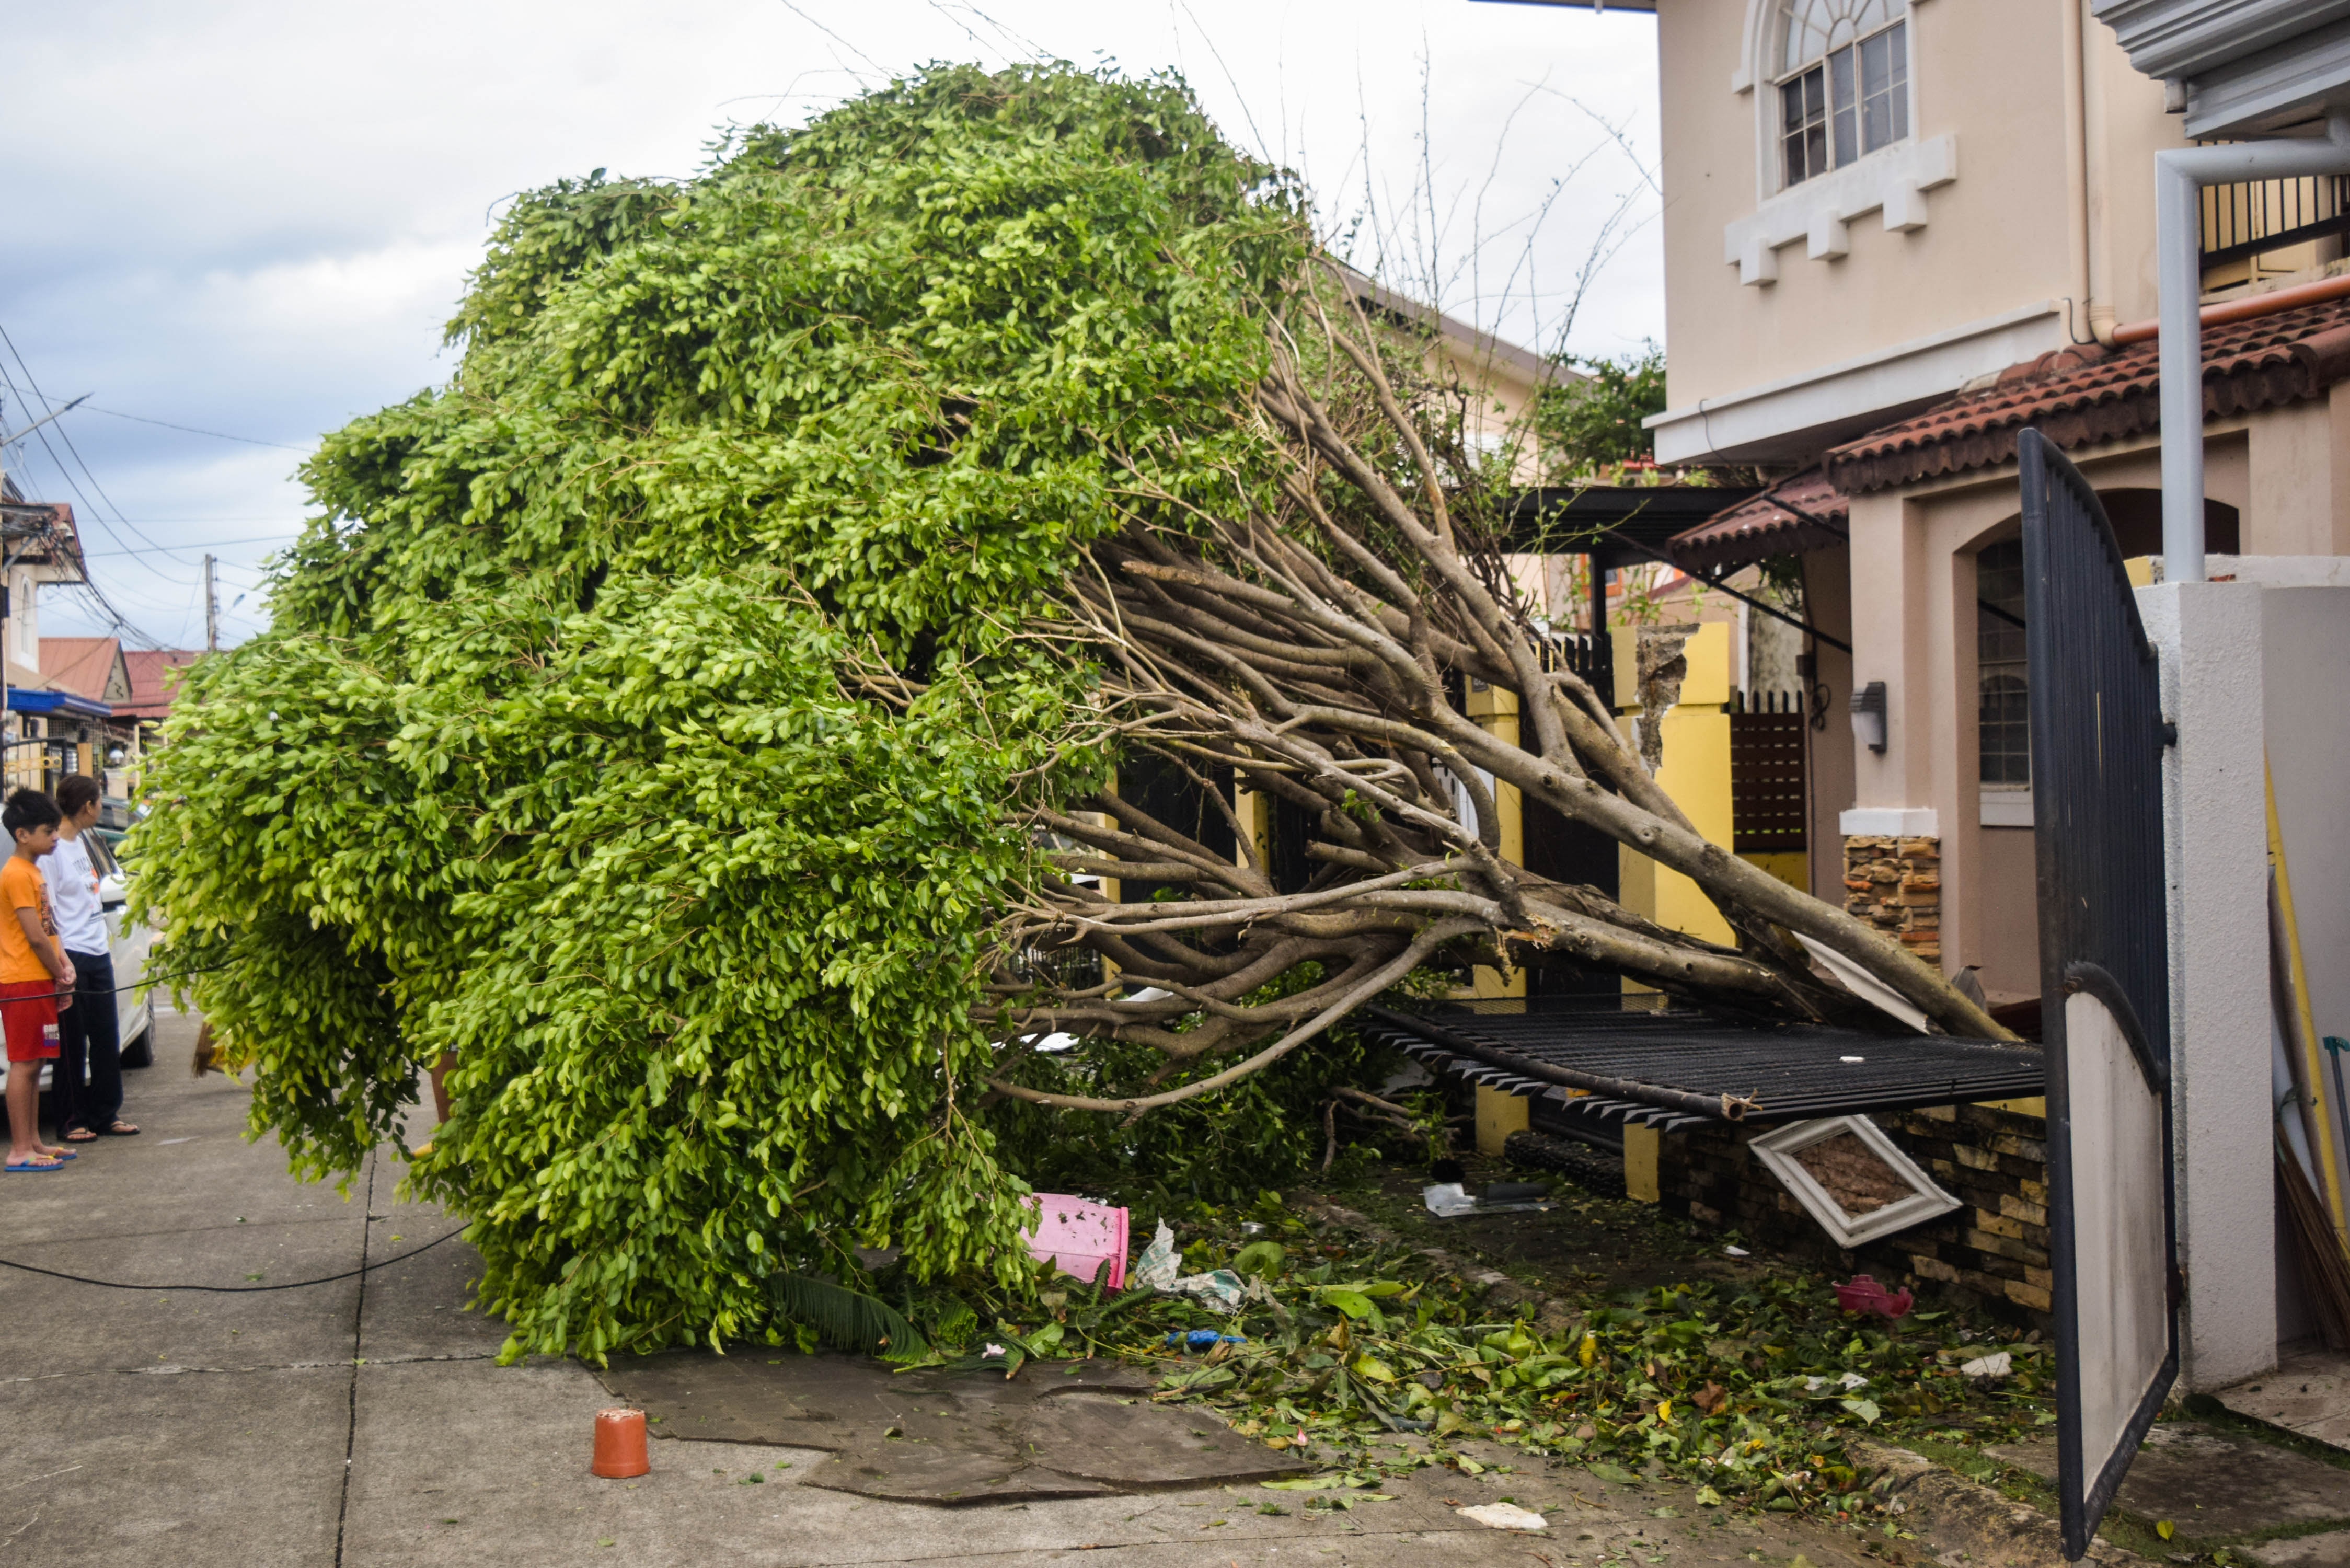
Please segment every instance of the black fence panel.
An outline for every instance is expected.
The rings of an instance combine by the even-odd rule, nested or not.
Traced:
[[[2048,1086],[2052,1309],[2057,1323],[2060,1487],[2065,1555],[2082,1557],[2177,1374],[2178,1350],[2169,1101],[2169,1027],[2161,773],[2165,732],[2157,667],[2112,529],[2088,482],[2034,429],[2019,433],[2043,1011]]]

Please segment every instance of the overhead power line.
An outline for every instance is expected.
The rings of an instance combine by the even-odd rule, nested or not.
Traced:
[[[88,411],[180,431],[243,443],[307,453],[312,448],[261,440],[181,424],[100,407],[88,404]]]
[[[97,605],[118,631],[130,639],[151,649],[161,649],[169,645],[133,624],[115,607],[85,572],[81,582],[76,585]],[[111,538],[120,539],[98,505],[84,493],[50,442],[47,429],[36,426],[32,432],[70,491],[83,503],[92,521]],[[5,327],[0,327],[0,341],[17,366],[35,398],[44,406],[50,406],[50,400],[42,392]],[[98,494],[105,500],[107,510],[121,514],[104,492],[60,424],[57,431]],[[5,385],[11,394],[24,400],[4,365],[0,365],[0,385]],[[123,526],[141,541],[166,555],[170,554],[124,520]]]
[[[298,532],[231,539],[185,542],[168,548],[181,550],[219,548],[240,545],[292,540],[300,536]],[[84,553],[85,559],[140,556],[159,553],[170,553],[163,546],[147,548],[130,548]]]

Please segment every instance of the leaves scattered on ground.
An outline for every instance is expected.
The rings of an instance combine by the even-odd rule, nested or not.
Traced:
[[[2049,1420],[2049,1350],[2011,1326],[1976,1324],[1955,1312],[1925,1310],[1898,1322],[1843,1314],[1825,1280],[1790,1272],[1741,1283],[1709,1281],[1579,1298],[1568,1311],[1552,1295],[1536,1321],[1530,1300],[1504,1309],[1483,1286],[1400,1244],[1351,1243],[1266,1205],[1250,1230],[1238,1213],[1213,1214],[1188,1231],[1187,1271],[1245,1265],[1248,1291],[1236,1314],[1223,1317],[1183,1297],[1066,1289],[1038,1328],[1005,1323],[991,1338],[1009,1356],[1114,1355],[1162,1367],[1155,1400],[1212,1407],[1266,1446],[1323,1459],[1327,1471],[1275,1487],[1309,1492],[1308,1506],[1344,1509],[1369,1500],[1387,1480],[1433,1464],[1475,1475],[1486,1468],[1458,1447],[1473,1438],[1586,1467],[1596,1479],[1624,1487],[1668,1475],[1698,1484],[1697,1504],[1878,1517],[1882,1502],[1846,1445],[1862,1435],[1898,1442],[1913,1435],[1975,1447],[2017,1439]],[[1959,1366],[1993,1348],[2009,1352],[2015,1371],[2004,1379],[1968,1378]],[[1168,1335],[1207,1328],[1246,1336],[1200,1354],[1168,1345]]]

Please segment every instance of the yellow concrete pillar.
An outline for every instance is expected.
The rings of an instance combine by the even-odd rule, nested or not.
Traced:
[[[1234,792],[1235,814],[1246,834],[1247,844],[1253,852],[1256,865],[1262,870],[1269,867],[1274,801],[1272,796],[1239,785]],[[1236,846],[1234,862],[1244,867],[1249,863],[1250,857]]]
[[[1659,1160],[1660,1136],[1656,1129],[1644,1124],[1627,1123],[1624,1130],[1625,1174],[1628,1198],[1637,1201],[1654,1203],[1660,1201]]]
[[[1522,745],[1518,694],[1472,680],[1466,701],[1467,716],[1496,739],[1513,746]],[[1524,842],[1522,791],[1505,781],[1487,780],[1495,798],[1501,858],[1513,864],[1523,864]],[[1489,966],[1474,967],[1472,994],[1480,998],[1524,997],[1527,992],[1525,971],[1513,968],[1507,975]]]
[[[1525,1131],[1529,1127],[1529,1100],[1483,1085],[1476,1086],[1475,1105],[1477,1149],[1482,1155],[1499,1157],[1503,1153],[1507,1137],[1513,1132]]]
[[[1729,704],[1731,697],[1731,627],[1725,622],[1701,624],[1681,648],[1686,671],[1676,701],[1660,717],[1662,749],[1656,780],[1704,837],[1727,848],[1732,844],[1732,805]],[[1669,927],[1714,942],[1734,943],[1735,932],[1693,880],[1627,848],[1619,848],[1619,898],[1625,907]],[[1628,1197],[1651,1204],[1660,1200],[1659,1135],[1648,1126],[1631,1124],[1625,1128],[1625,1171]],[[1642,715],[1638,685],[1638,629],[1625,628],[1615,632],[1616,704],[1627,720]],[[1627,992],[1648,989],[1627,981]]]
[[[1661,716],[1662,751],[1657,781],[1704,837],[1727,848],[1732,837],[1730,746],[1731,626],[1725,622],[1701,624],[1681,649],[1687,670],[1677,702]],[[1671,929],[1727,945],[1736,940],[1731,928],[1693,880],[1628,848],[1619,848],[1619,901],[1627,908]],[[1627,719],[1641,715],[1637,687],[1637,628],[1615,631],[1616,703]]]

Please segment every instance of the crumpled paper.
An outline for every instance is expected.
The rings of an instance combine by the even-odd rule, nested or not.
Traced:
[[[1178,1255],[1170,1228],[1161,1219],[1151,1240],[1130,1274],[1130,1282],[1162,1293],[1189,1294],[1210,1311],[1225,1314],[1232,1313],[1250,1292],[1239,1275],[1229,1269],[1180,1276]]]

